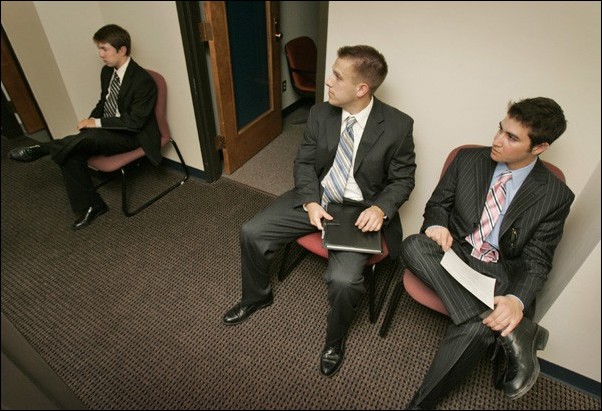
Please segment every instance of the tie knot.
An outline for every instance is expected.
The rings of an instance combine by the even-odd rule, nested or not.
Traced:
[[[346,128],[352,127],[357,121],[355,117],[353,116],[348,116],[346,122]]]
[[[512,178],[512,172],[509,170],[505,170],[500,176],[498,180],[501,184],[505,184],[506,182]]]

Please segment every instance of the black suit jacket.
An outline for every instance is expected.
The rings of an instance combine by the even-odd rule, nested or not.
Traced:
[[[415,184],[414,176],[416,167],[413,138],[413,118],[375,98],[373,106],[360,142],[356,156],[353,173],[367,206],[374,204],[381,208],[389,219],[384,226],[383,231],[392,258],[399,256],[403,234],[398,209],[408,199]],[[320,203],[322,194],[321,182],[333,164],[340,137],[342,109],[325,102],[312,107],[299,151],[295,160],[294,172],[296,197],[295,206],[301,207],[304,203],[315,202]]]
[[[535,166],[522,185],[509,206],[501,225],[499,242],[500,260],[509,276],[509,288],[505,293],[515,295],[521,299],[526,308],[530,307],[537,293],[542,287],[552,266],[553,254],[562,236],[565,219],[568,215],[574,196],[570,189],[550,172],[538,158]],[[425,208],[423,231],[430,226],[437,225],[448,227],[456,242],[463,245],[467,244],[465,237],[478,226],[493,173],[497,164],[490,156],[491,147],[461,149],[435,189]]]
[[[101,118],[102,127],[123,128],[135,132],[137,137],[147,156],[153,164],[159,164],[162,159],[160,147],[160,133],[154,113],[157,96],[157,90],[156,83],[147,71],[136,63],[132,58],[122,80],[117,102],[119,111],[121,117],[113,117],[103,118],[105,100],[114,69],[105,65],[101,71],[101,88],[100,99],[90,114],[91,118]]]

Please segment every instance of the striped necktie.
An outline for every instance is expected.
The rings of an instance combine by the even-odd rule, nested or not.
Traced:
[[[325,207],[329,202],[342,203],[346,184],[351,167],[353,154],[354,144],[353,126],[357,121],[354,116],[349,116],[346,121],[346,125],[342,132],[333,165],[322,182],[323,189],[322,206]]]
[[[486,199],[485,205],[478,228],[471,234],[465,238],[473,247],[471,254],[474,257],[482,261],[496,263],[499,258],[499,253],[495,248],[485,241],[493,229],[498,220],[504,205],[506,197],[506,190],[505,186],[506,182],[512,178],[512,172],[506,169],[501,175],[488,192]]]
[[[113,74],[113,78],[110,85],[110,91],[105,103],[103,117],[114,117],[117,112],[117,98],[119,93],[120,87],[120,81],[119,77],[116,72]]]

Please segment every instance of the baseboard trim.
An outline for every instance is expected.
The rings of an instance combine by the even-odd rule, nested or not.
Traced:
[[[163,164],[168,168],[175,171],[182,172],[182,168],[181,163],[164,157],[163,160]],[[189,166],[187,166],[191,176],[201,179],[205,181],[209,181],[209,178],[206,172]]]
[[[601,383],[589,378],[540,358],[539,359],[541,373],[549,377],[569,385],[599,398],[601,397]]]

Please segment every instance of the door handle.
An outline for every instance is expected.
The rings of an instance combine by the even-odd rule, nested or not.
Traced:
[[[280,40],[282,37],[282,33],[280,32],[279,25],[279,19],[276,17],[274,17],[274,37],[278,40]]]

